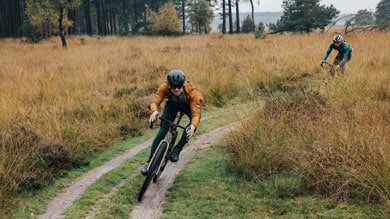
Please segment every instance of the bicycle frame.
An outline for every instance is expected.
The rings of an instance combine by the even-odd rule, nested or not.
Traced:
[[[185,130],[185,127],[180,125],[179,124],[184,113],[180,111],[176,124],[173,122],[168,120],[161,117],[159,117],[161,120],[169,123],[169,128],[164,138],[159,144],[154,153],[151,160],[154,160],[157,155],[158,149],[159,148],[161,144],[166,143],[168,147],[165,150],[163,156],[163,162],[160,162],[156,172],[154,175],[158,177],[162,171],[163,171],[166,164],[169,159],[169,156],[172,149],[176,140],[178,134],[177,127],[179,127]],[[148,169],[149,172],[149,168],[152,163],[151,161]],[[157,179],[153,180],[156,181]]]
[[[325,68],[324,65],[325,63],[327,67],[328,65],[328,68],[326,68],[326,73],[331,75],[333,77],[336,75],[334,74],[338,72],[337,68],[336,70],[336,65],[333,64],[326,61],[324,61],[321,63],[321,67],[324,69]]]

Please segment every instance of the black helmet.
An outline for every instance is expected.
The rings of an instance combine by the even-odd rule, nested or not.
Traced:
[[[333,41],[334,43],[338,42],[343,43],[344,41],[342,35],[338,34],[334,36]]]
[[[170,71],[167,77],[168,83],[169,81],[170,86],[174,87],[178,87],[183,85],[185,81],[185,76],[183,72],[180,70],[176,69],[171,71]]]

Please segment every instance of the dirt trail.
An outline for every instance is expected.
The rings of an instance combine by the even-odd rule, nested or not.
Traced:
[[[233,123],[226,126],[219,128],[207,133],[201,135],[196,139],[185,146],[180,154],[180,160],[176,163],[168,163],[166,169],[161,176],[156,184],[152,183],[149,187],[144,196],[142,202],[135,206],[132,212],[130,213],[129,218],[136,219],[148,219],[159,218],[162,213],[162,207],[167,190],[171,187],[176,176],[179,172],[184,166],[194,155],[197,151],[205,148],[209,146],[216,140],[221,136],[225,134],[234,127],[238,123]]]
[[[153,139],[150,139],[126,151],[122,154],[112,159],[101,166],[93,169],[79,177],[64,191],[60,193],[49,203],[47,211],[45,214],[39,216],[38,218],[42,219],[53,218],[62,218],[61,215],[66,208],[70,207],[75,200],[93,183],[104,174],[119,166],[123,162],[135,155],[143,149],[150,146]]]
[[[162,212],[162,207],[164,200],[165,194],[168,189],[173,183],[175,177],[183,167],[193,156],[197,151],[207,147],[213,142],[226,133],[238,124],[238,122],[236,122],[216,129],[207,133],[199,135],[193,140],[188,143],[181,153],[179,162],[175,163],[169,163],[159,180],[156,184],[152,183],[148,189],[141,203],[137,204],[132,212],[130,212],[129,218],[149,218],[159,218]],[[63,218],[62,213],[75,201],[82,195],[86,188],[87,188],[104,174],[119,166],[124,161],[135,155],[143,149],[151,145],[152,139],[150,139],[128,150],[99,167],[93,169],[79,177],[67,188],[61,193],[60,193],[49,203],[47,212],[39,216],[40,219]]]

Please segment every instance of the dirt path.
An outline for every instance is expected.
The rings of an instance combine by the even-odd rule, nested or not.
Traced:
[[[165,194],[168,189],[173,183],[175,177],[183,167],[193,156],[197,151],[207,147],[221,136],[226,133],[239,123],[236,122],[216,129],[210,132],[200,135],[195,139],[189,142],[183,150],[180,156],[180,161],[174,164],[170,163],[169,162],[166,170],[156,184],[151,184],[144,197],[142,202],[135,206],[134,210],[129,215],[130,218],[158,218],[162,212],[162,205],[164,201]],[[46,213],[39,216],[40,219],[63,218],[61,215],[75,201],[82,195],[86,188],[87,188],[104,174],[119,166],[124,161],[135,155],[143,149],[151,145],[152,139],[150,139],[130,149],[102,165],[91,170],[78,178],[66,189],[61,193],[60,193],[50,202]]]

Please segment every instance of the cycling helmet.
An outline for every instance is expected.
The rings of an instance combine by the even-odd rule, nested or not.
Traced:
[[[343,43],[344,42],[343,38],[340,34],[336,34],[338,35],[334,36],[333,41],[334,43],[338,42]]]
[[[183,85],[185,81],[185,77],[184,73],[180,70],[175,69],[175,70],[170,71],[167,77],[168,83],[169,81],[170,86],[174,87],[178,87]]]

